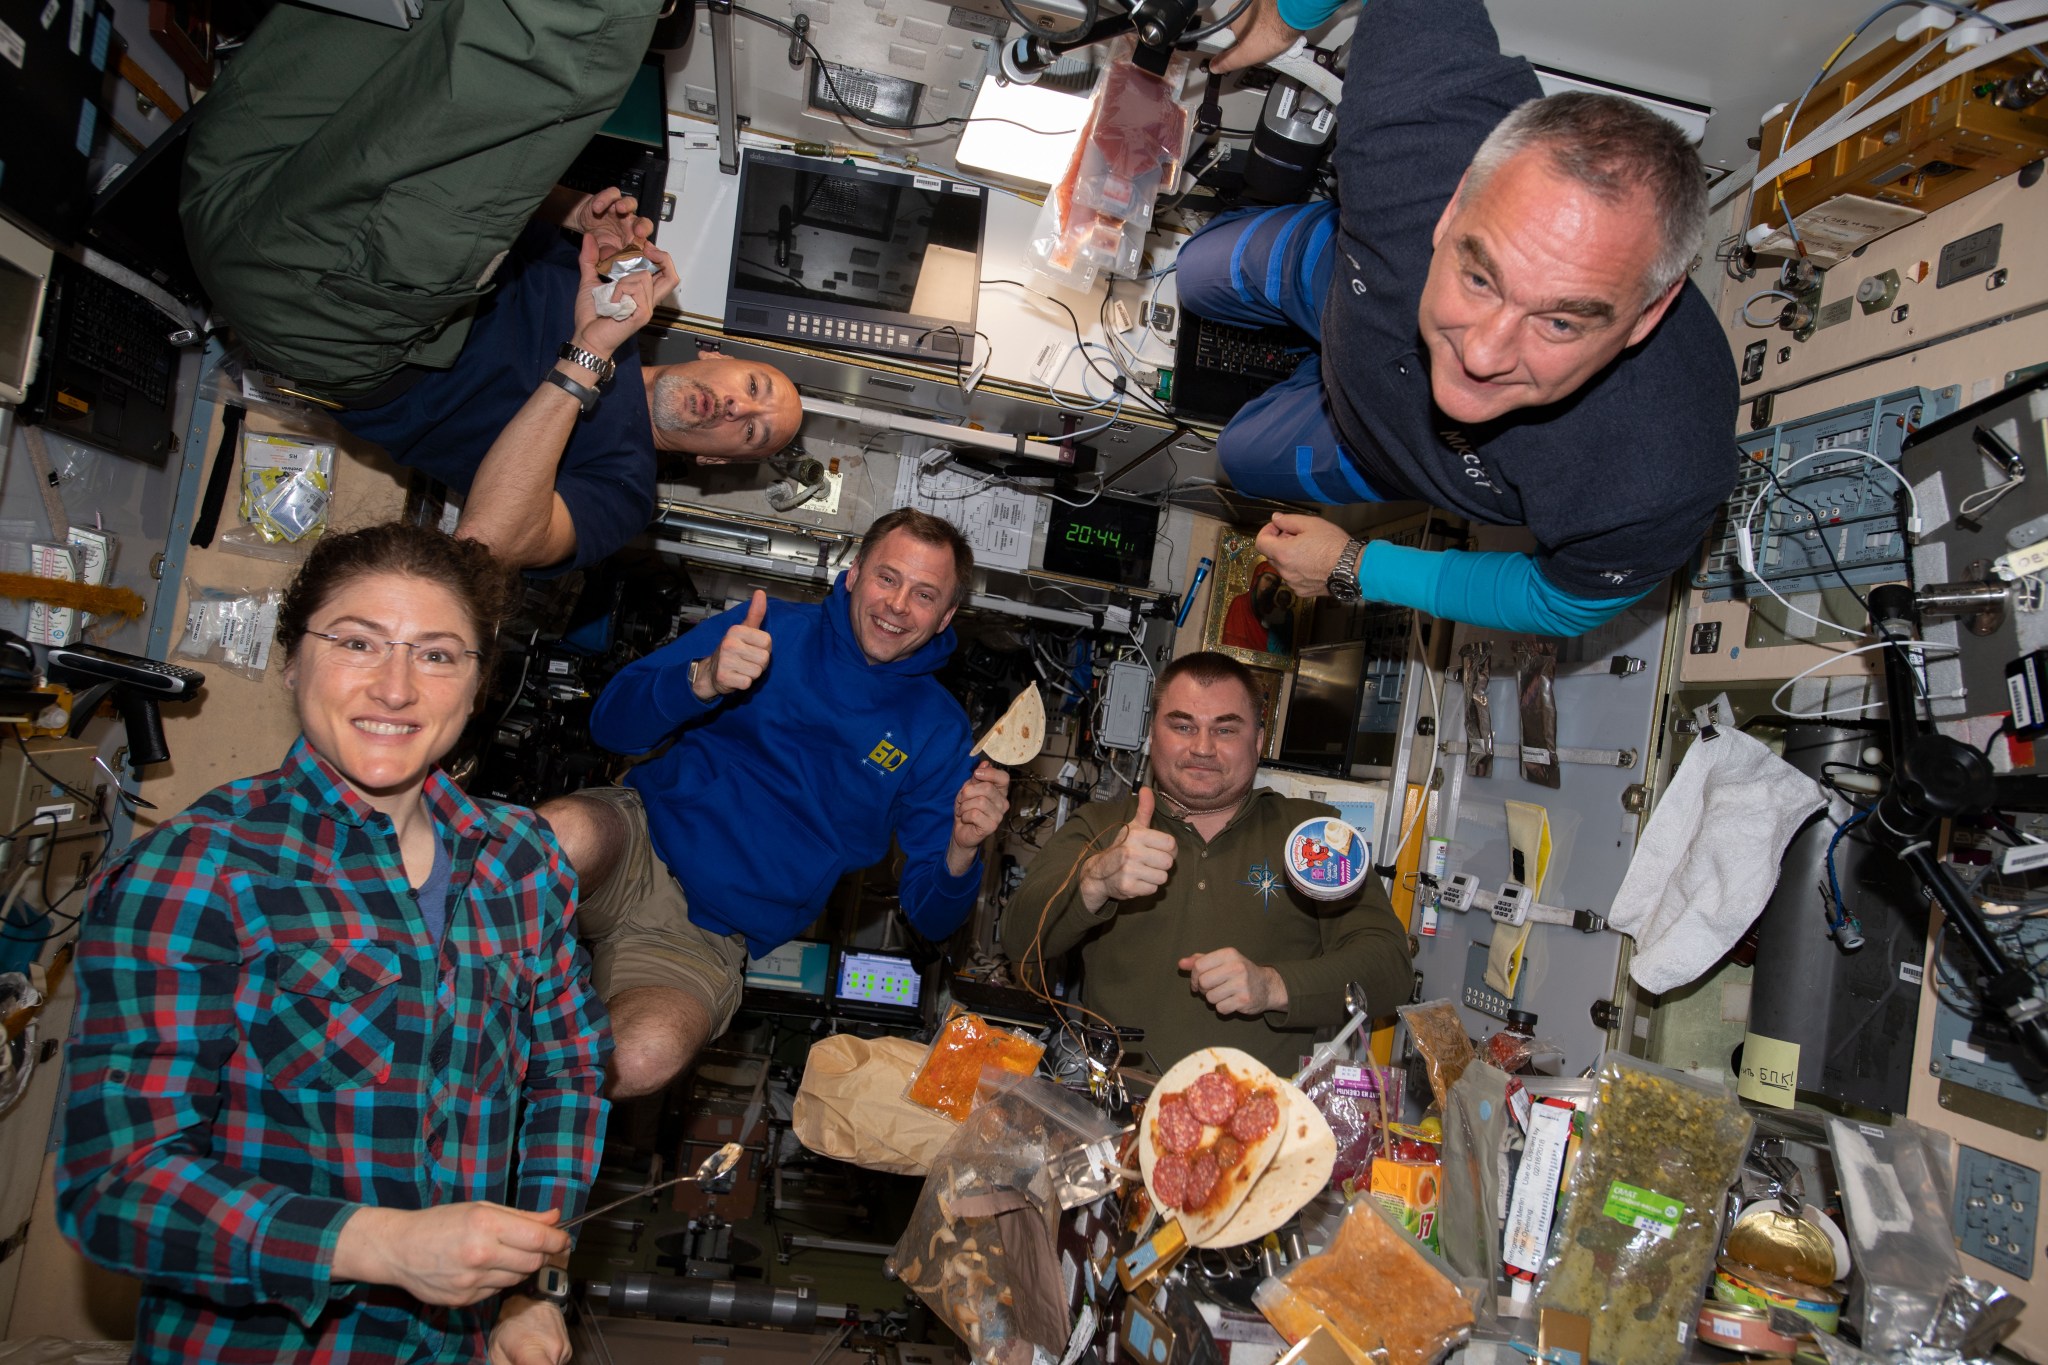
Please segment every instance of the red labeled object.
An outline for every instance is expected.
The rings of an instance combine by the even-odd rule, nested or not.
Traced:
[[[1193,1211],[1205,1207],[1216,1192],[1221,1169],[1217,1159],[1213,1154],[1205,1153],[1194,1158],[1189,1165],[1183,1200],[1179,1207]]]

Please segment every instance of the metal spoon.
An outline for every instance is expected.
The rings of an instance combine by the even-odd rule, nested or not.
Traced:
[[[1366,993],[1362,983],[1354,981],[1346,984],[1344,996],[1346,1008],[1351,1017],[1343,1028],[1332,1038],[1315,1049],[1309,1062],[1292,1078],[1296,1085],[1315,1072],[1341,1049],[1350,1038],[1368,1019]]]
[[[744,1151],[741,1142],[728,1142],[705,1158],[693,1172],[673,1177],[579,1215],[557,1226],[565,1230],[591,1218],[608,1212],[676,1185],[689,1182],[704,1183],[720,1178],[736,1166]]]

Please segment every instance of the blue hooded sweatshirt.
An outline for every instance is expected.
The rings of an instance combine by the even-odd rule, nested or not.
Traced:
[[[956,648],[950,627],[903,660],[871,664],[854,636],[843,574],[823,603],[769,602],[763,625],[773,642],[769,667],[751,689],[704,703],[689,688],[690,666],[715,652],[728,629],[745,617],[745,604],[702,622],[675,641],[623,669],[603,690],[590,720],[593,739],[612,752],[640,755],[674,736],[673,746],[626,777],[645,805],[654,848],[685,890],[692,922],[713,933],[743,933],[756,957],[789,940],[815,920],[840,876],[884,861],[893,833],[907,857],[898,900],[913,925],[928,938],[944,938],[964,921],[981,883],[980,860],[957,879],[946,870],[955,796],[970,774],[970,727],[962,707],[931,677]]]

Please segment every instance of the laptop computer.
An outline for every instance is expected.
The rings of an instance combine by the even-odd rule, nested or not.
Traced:
[[[140,294],[61,256],[55,261],[45,306],[41,365],[21,411],[25,420],[59,434],[161,468],[179,442],[172,420],[179,352],[170,339],[178,324]]]
[[[923,1021],[924,982],[921,974],[908,956],[860,949],[847,949],[839,952],[834,963],[832,1010],[841,1018],[913,1027]]]
[[[1227,422],[1246,404],[1295,372],[1312,340],[1297,328],[1246,329],[1213,321],[1183,310],[1177,337],[1171,403],[1176,417],[1218,424]]]

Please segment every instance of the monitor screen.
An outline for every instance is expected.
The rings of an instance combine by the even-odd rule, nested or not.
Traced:
[[[841,1004],[869,1007],[895,1007],[914,1011],[919,1007],[922,985],[921,977],[909,958],[890,954],[851,950],[843,953],[833,998]]]
[[[745,985],[751,988],[792,992],[805,995],[823,997],[829,976],[830,944],[805,941],[790,941],[760,957],[750,957],[744,976]]]
[[[796,342],[944,360],[971,356],[980,280],[980,250],[986,203],[978,187],[930,176],[763,151],[749,151],[743,164],[726,322],[737,330]]]
[[[1080,508],[1055,500],[1048,518],[1043,567],[1049,572],[1137,587],[1149,584],[1160,510],[1151,502],[1102,497]]]

